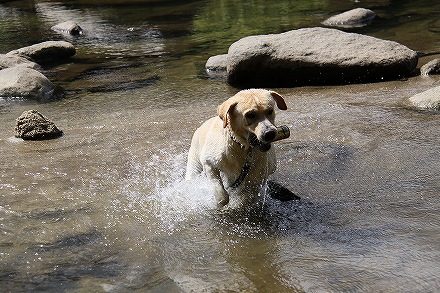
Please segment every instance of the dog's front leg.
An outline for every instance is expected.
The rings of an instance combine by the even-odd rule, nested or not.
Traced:
[[[229,203],[229,196],[223,185],[219,170],[212,167],[206,166],[204,171],[208,178],[212,181],[213,185],[215,198],[217,202],[217,205],[220,209]]]

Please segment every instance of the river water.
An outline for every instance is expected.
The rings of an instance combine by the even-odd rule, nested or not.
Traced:
[[[291,137],[276,144],[278,170],[272,177],[303,199],[293,202],[282,202],[262,196],[259,204],[244,211],[231,210],[220,212],[216,210],[209,183],[202,178],[196,182],[184,182],[183,177],[192,132],[205,120],[215,114],[217,105],[238,91],[221,80],[209,79],[204,72],[204,62],[212,55],[225,53],[232,42],[250,34],[275,33],[297,28],[317,26],[329,16],[356,7],[372,8],[378,16],[371,26],[354,31],[399,42],[417,51],[432,52],[440,50],[440,3],[436,0],[399,1],[287,0],[273,2],[267,1],[210,0],[198,1],[76,0],[72,1],[1,1],[0,6],[0,53],[42,41],[66,39],[76,46],[78,54],[66,63],[46,67],[49,78],[68,92],[65,99],[44,104],[17,99],[0,99],[0,292],[42,291],[50,292],[438,292],[440,288],[440,125],[438,112],[419,111],[407,106],[405,98],[440,84],[440,76],[423,77],[415,76],[399,81],[355,85],[274,89],[284,96],[289,109],[278,113],[277,122],[291,127]],[[65,133],[60,139],[39,142],[23,141],[13,138],[14,121],[24,110],[35,109],[55,122]],[[66,20],[75,20],[86,32],[78,37],[64,37],[50,30],[50,26]],[[436,57],[420,58],[419,66]]]

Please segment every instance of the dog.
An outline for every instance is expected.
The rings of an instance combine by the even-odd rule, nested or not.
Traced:
[[[212,181],[218,207],[222,208],[229,203],[229,194],[235,191],[239,194],[244,194],[247,200],[254,201],[267,181],[269,175],[275,172],[276,166],[275,150],[270,146],[277,134],[277,129],[274,123],[275,119],[275,106],[282,111],[287,109],[284,98],[276,92],[262,89],[248,89],[239,92],[218,106],[217,111],[218,116],[211,118],[203,123],[194,133],[189,151],[185,179],[191,180],[203,173]]]

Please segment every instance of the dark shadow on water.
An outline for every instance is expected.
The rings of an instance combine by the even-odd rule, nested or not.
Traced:
[[[282,185],[281,184],[274,181],[268,181],[267,186],[268,184],[267,189],[266,191],[271,198],[284,202],[294,200],[298,200],[302,199],[300,197],[296,195],[287,188]]]
[[[212,217],[217,235],[222,235],[227,239],[233,238],[238,239],[258,239],[266,241],[273,241],[270,239],[285,238],[310,239],[321,244],[323,247],[328,246],[337,247],[344,251],[372,251],[388,240],[384,238],[389,227],[378,225],[370,225],[360,226],[356,224],[357,220],[349,217],[354,207],[344,202],[326,203],[316,203],[306,200],[281,201],[267,198],[263,206],[245,209],[214,213]]]
[[[84,91],[93,93],[98,92],[109,92],[120,91],[137,89],[142,88],[153,85],[154,84],[160,80],[160,76],[155,76],[147,78],[136,80],[137,81],[123,82],[113,82],[105,85],[84,89]]]
[[[4,263],[5,267],[2,271],[0,278],[1,285],[3,290],[14,292],[65,292],[77,288],[79,280],[85,278],[99,278],[106,279],[119,276],[124,267],[116,255],[107,250],[104,245],[105,239],[100,231],[93,229],[88,232],[73,234],[64,237],[51,243],[34,244],[26,250],[26,253],[37,256],[42,260],[38,270],[29,271],[18,268],[13,268],[10,264]]]
[[[97,244],[103,236],[97,231],[93,230],[85,233],[80,233],[72,235],[67,236],[63,238],[52,243],[40,244],[35,247],[35,250],[39,252],[47,252],[56,250],[61,249],[68,249],[72,248],[73,249],[81,247],[86,245],[90,245]]]
[[[40,211],[39,210],[30,212],[22,215],[22,217],[29,219],[36,220],[56,222],[63,218],[78,214],[79,213],[89,213],[93,211],[91,207],[79,207],[81,208],[61,209],[56,209]]]

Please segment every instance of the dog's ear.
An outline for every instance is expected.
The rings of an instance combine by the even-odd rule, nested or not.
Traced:
[[[277,105],[277,107],[281,110],[287,110],[287,106],[285,102],[283,97],[281,95],[274,91],[269,91],[271,95],[275,101]]]
[[[222,119],[223,123],[223,127],[224,129],[227,125],[228,121],[228,116],[230,112],[238,103],[239,102],[234,99],[231,98],[227,100],[220,105],[219,105],[217,110],[218,116]]]

